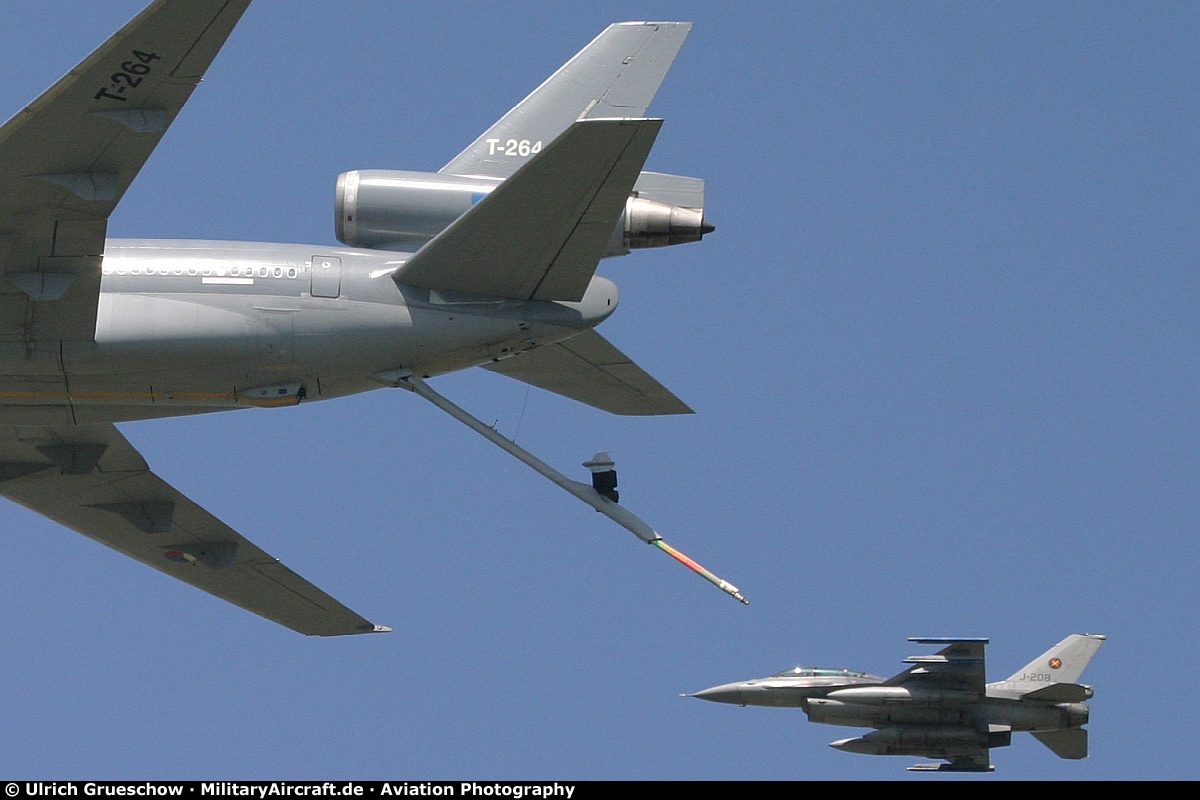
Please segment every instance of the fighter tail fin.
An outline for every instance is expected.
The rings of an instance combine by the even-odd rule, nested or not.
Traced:
[[[1103,635],[1072,634],[1016,672],[1004,682],[1010,688],[1030,692],[1046,688],[1048,683],[1077,683],[1088,664],[1105,639]]]
[[[690,22],[627,22],[611,25],[594,40],[438,172],[445,174],[506,178],[578,120],[601,118],[640,118],[646,116],[646,110],[691,28]]]

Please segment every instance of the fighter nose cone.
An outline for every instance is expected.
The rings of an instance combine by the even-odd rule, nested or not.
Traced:
[[[727,684],[706,689],[688,696],[699,698],[714,702],[737,704],[743,704],[741,691],[739,684]]]

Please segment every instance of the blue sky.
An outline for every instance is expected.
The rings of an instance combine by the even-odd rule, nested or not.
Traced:
[[[742,607],[410,394],[385,390],[344,400],[123,426],[159,474],[299,572],[394,633],[329,640],[307,639],[199,593],[7,502],[0,507],[3,541],[0,775],[29,778],[945,779],[903,772],[915,759],[846,755],[825,746],[856,731],[808,723],[801,711],[720,706],[677,695],[801,663],[898,673],[913,636],[989,636],[989,678],[1001,679],[1070,632],[1109,635],[1084,680],[1094,685],[1089,760],[1063,762],[1026,734],[992,755],[1000,777],[1014,779],[1197,778],[1189,688],[1197,680],[1198,278],[1198,8],[1188,3],[400,3],[375,0],[257,0],[110,222],[110,235],[332,243],[334,178],[350,168],[437,169],[611,21],[688,18],[696,26],[650,112],[667,118],[648,168],[707,178],[709,217],[718,227],[704,242],[608,260],[599,271],[622,286],[623,305],[601,331],[698,411],[688,418],[619,419],[482,371],[439,378],[433,385],[568,474],[599,449],[617,457],[623,501],[682,550],[741,587],[753,604]],[[11,0],[0,35],[2,115],[15,113],[140,9],[141,0]]]

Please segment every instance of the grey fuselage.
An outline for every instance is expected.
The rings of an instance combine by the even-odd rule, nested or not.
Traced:
[[[885,679],[871,674],[841,669],[797,667],[769,677],[731,683],[715,686],[696,693],[691,696],[711,701],[731,704],[782,707],[803,707],[808,699],[823,697],[834,691],[857,686],[882,684]]]
[[[1050,703],[995,696],[969,697],[951,691],[912,695],[909,699],[892,698],[852,697],[856,692],[836,691],[824,697],[805,700],[804,709],[811,722],[853,727],[871,727],[879,729],[895,727],[924,727],[934,729],[941,726],[987,731],[989,725],[1005,726],[1014,731],[1061,730],[1080,727],[1088,721],[1088,707],[1082,703]]]
[[[566,338],[597,325],[616,309],[619,294],[613,282],[595,276],[581,302],[542,302],[454,294],[396,284],[392,276],[410,254],[318,246],[182,240],[108,240],[105,253],[95,341],[0,342],[0,424],[45,425],[105,423],[337,397],[389,385],[403,369],[425,377],[478,365]]]

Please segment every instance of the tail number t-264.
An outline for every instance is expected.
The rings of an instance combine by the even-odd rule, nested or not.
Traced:
[[[509,139],[502,144],[499,138],[489,138],[484,141],[489,146],[488,155],[518,156],[523,157],[537,154],[542,150],[543,142],[537,141]]]

